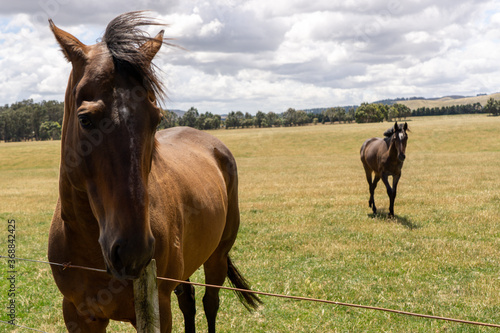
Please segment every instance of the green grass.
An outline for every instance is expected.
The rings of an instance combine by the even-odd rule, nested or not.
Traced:
[[[395,205],[396,219],[387,219],[388,199],[382,183],[377,189],[375,199],[381,214],[373,218],[368,204],[368,188],[359,156],[359,148],[366,138],[382,135],[389,123],[308,126],[299,128],[223,130],[211,132],[225,142],[235,155],[239,167],[242,226],[231,256],[256,290],[289,295],[303,296],[500,324],[500,181],[498,173],[500,162],[500,117],[470,116],[411,118],[407,155]],[[218,318],[218,331],[227,332],[493,332],[493,329],[317,303],[262,297],[265,304],[255,313],[248,313],[231,292],[221,290],[221,307]],[[59,142],[0,144],[0,215],[3,231],[0,235],[0,253],[6,253],[7,219],[15,218],[17,222],[17,254],[21,257],[45,259],[49,224],[57,196]],[[48,266],[18,262],[18,315],[20,324],[52,332],[63,332],[61,296],[54,284]],[[207,331],[201,304],[202,288],[197,287],[198,316],[197,323],[199,331]],[[183,332],[182,316],[174,303],[174,332]],[[7,303],[6,282],[0,279],[0,307]],[[128,325],[114,323],[109,332],[134,332]],[[200,269],[191,279],[196,282],[204,282]],[[1,277],[5,276],[6,268],[0,263]],[[0,317],[6,321],[5,310]]]

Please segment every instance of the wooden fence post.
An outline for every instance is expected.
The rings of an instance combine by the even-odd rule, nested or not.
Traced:
[[[138,279],[133,280],[134,295],[137,331],[139,333],[160,333],[160,327],[159,304],[158,298],[157,279],[156,264],[154,259],[152,259],[149,265],[144,270]]]

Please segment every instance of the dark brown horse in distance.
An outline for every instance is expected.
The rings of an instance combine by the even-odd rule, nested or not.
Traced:
[[[190,128],[179,128],[155,132],[161,116],[155,97],[163,97],[162,85],[155,73],[152,60],[164,42],[162,30],[155,38],[148,37],[138,26],[160,25],[140,12],[122,14],[110,22],[101,41],[94,45],[85,45],[72,35],[58,28],[50,20],[50,26],[65,56],[73,64],[65,95],[59,187],[59,197],[50,229],[48,255],[50,261],[103,269],[107,269],[108,273],[51,266],[54,279],[63,296],[63,315],[69,332],[105,332],[110,319],[136,323],[131,279],[136,279],[152,258],[156,259],[158,276],[186,280],[203,264],[206,283],[221,286],[227,277],[238,288],[249,289],[248,284],[235,267],[228,254],[236,239],[240,221],[238,202],[238,180],[235,159],[224,144],[212,136]],[[195,302],[193,286],[163,281],[158,281],[161,332],[171,332],[171,295],[175,288],[184,317],[187,333],[195,330]],[[203,300],[209,331],[214,333],[219,301],[219,288],[207,288]],[[260,301],[255,294],[244,292],[239,295],[247,307],[256,308]]]
[[[401,176],[401,170],[406,157],[405,153],[407,144],[408,136],[407,137],[408,126],[406,122],[398,125],[397,122],[393,126],[384,133],[385,138],[372,138],[365,141],[362,146],[360,151],[360,155],[366,175],[369,186],[370,195],[369,204],[375,215],[377,211],[374,200],[374,192],[378,182],[381,178],[385,185],[390,201],[389,216],[394,216],[394,203],[396,196],[398,183]],[[388,179],[389,175],[393,177],[392,188],[390,185]],[[375,175],[372,181],[372,174]]]

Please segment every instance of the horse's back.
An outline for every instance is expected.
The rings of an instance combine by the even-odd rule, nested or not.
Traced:
[[[168,144],[186,144],[194,147],[194,148],[206,146],[211,144],[225,146],[220,140],[213,136],[205,132],[189,127],[178,126],[158,131],[155,136],[155,137],[161,145]]]
[[[188,127],[175,127],[157,132],[156,138],[166,159],[171,163],[183,163],[187,166],[194,167],[205,167],[199,163],[206,163],[215,162],[220,171],[226,176],[236,176],[236,163],[232,154],[226,146],[217,138],[205,132]],[[225,180],[229,182],[230,178]]]
[[[156,137],[159,144],[167,148],[175,148],[175,150],[183,149],[187,149],[192,152],[201,153],[205,152],[211,155],[215,149],[226,158],[229,162],[234,163],[234,159],[228,148],[217,138],[205,132],[189,127],[175,127],[163,130],[157,132]]]

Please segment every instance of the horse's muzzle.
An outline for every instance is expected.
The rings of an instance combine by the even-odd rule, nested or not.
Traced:
[[[139,277],[145,267],[148,265],[152,258],[154,253],[154,245],[155,241],[152,236],[144,245],[140,246],[135,245],[132,243],[122,240],[115,241],[111,246],[108,251],[103,250],[106,266],[108,273],[119,279],[135,279]]]
[[[405,154],[401,153],[398,155],[398,159],[402,162],[404,161],[406,157]]]

